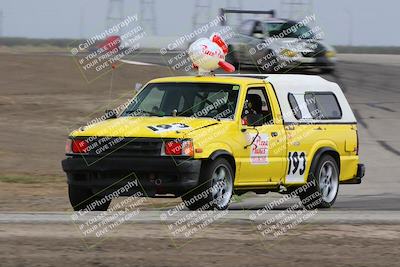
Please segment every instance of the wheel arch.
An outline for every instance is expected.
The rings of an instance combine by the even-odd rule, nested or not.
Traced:
[[[315,152],[312,159],[311,164],[309,171],[309,174],[314,171],[321,157],[326,154],[332,156],[335,160],[339,170],[339,174],[340,172],[340,155],[334,148],[330,147],[321,147]]]
[[[225,158],[231,166],[234,173],[234,177],[236,174],[236,162],[234,157],[233,154],[225,150],[220,149],[213,152],[212,152],[208,158],[208,160],[215,160],[218,158]]]

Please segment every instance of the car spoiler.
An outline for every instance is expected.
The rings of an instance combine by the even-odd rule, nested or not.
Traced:
[[[220,8],[220,16],[222,17],[226,16],[224,15],[229,13],[234,14],[268,14],[272,16],[273,17],[275,17],[275,10],[268,10],[264,11],[260,10],[248,10],[232,9],[228,9]],[[226,19],[221,21],[221,25],[224,26],[226,25]]]

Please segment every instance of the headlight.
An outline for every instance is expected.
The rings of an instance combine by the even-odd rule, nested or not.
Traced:
[[[332,58],[336,56],[336,52],[334,51],[327,51],[326,50],[325,55],[327,58]]]
[[[177,156],[177,155],[182,156],[193,156],[194,152],[193,147],[193,142],[190,140],[173,140],[171,141],[167,141],[163,143],[162,153],[160,154],[164,155],[168,155]]]
[[[87,153],[89,148],[89,144],[86,140],[78,139],[67,139],[66,145],[66,149],[65,149],[67,154],[70,153]]]
[[[283,49],[280,53],[280,55],[288,57],[294,57],[298,56],[298,53],[294,51],[287,49]]]

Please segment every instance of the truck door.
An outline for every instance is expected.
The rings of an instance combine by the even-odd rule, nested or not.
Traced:
[[[266,90],[266,86],[256,86],[247,88],[245,103],[242,110],[241,143],[244,144],[240,154],[241,165],[240,172],[240,184],[253,185],[262,185],[275,182],[279,182],[285,173],[286,153],[286,138],[283,126],[281,120],[274,121],[276,115],[272,108],[271,99],[275,95],[269,95]],[[251,115],[259,116],[261,121],[260,126],[250,126],[248,121]]]

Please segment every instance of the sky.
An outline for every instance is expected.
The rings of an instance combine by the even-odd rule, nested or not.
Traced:
[[[3,13],[2,30],[3,36],[39,38],[77,38],[82,37],[87,38],[106,29],[106,19],[109,0],[0,0],[0,9]],[[400,46],[400,36],[395,27],[399,25],[398,18],[400,7],[400,0],[313,0],[313,10],[317,18],[316,23],[320,26],[324,33],[326,41],[334,45]],[[209,15],[212,19],[218,15],[218,8],[238,6],[238,0],[154,0],[157,34],[163,36],[177,36],[191,32],[193,28],[193,19],[196,2],[212,2],[208,12],[201,12],[197,9],[200,21]],[[242,0],[242,8],[263,10],[276,9],[278,17],[284,17],[287,13],[278,0]],[[123,16],[141,14],[140,0],[124,0]]]

